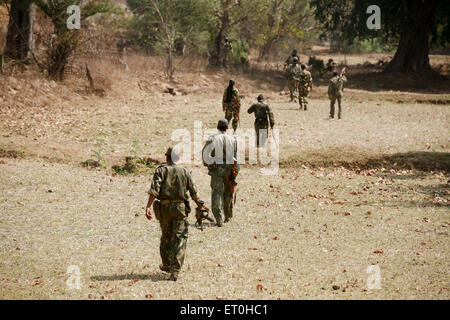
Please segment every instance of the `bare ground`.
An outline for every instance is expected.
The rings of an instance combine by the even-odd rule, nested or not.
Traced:
[[[220,99],[229,76],[215,73],[182,73],[170,84],[156,72],[145,77],[136,71],[132,76],[111,71],[111,88],[104,97],[87,94],[84,81],[73,76],[61,85],[31,76],[21,78],[1,76],[0,109],[0,298],[123,299],[310,299],[448,299],[449,275],[448,229],[449,225],[449,104],[434,104],[433,100],[449,100],[449,94],[408,93],[387,91],[373,92],[357,89],[345,90],[343,120],[328,120],[328,103],[323,85],[311,92],[310,111],[301,111],[283,95],[262,81],[250,81],[244,75],[233,75],[244,98],[241,128],[251,128],[253,119],[244,112],[259,93],[264,93],[273,109],[280,134],[280,171],[274,176],[260,176],[258,166],[245,166],[239,179],[235,219],[223,229],[208,227],[202,232],[191,226],[186,261],[179,282],[166,282],[167,276],[159,271],[159,227],[155,221],[148,222],[143,216],[151,174],[113,175],[110,168],[130,155],[132,140],[140,141],[140,155],[159,158],[169,143],[172,131],[183,127],[193,132],[195,120],[202,121],[204,129],[213,128],[221,112]],[[84,169],[79,163],[90,158],[95,138],[105,138],[107,169]],[[203,167],[192,165],[192,169],[202,197],[209,202],[209,179]],[[81,290],[71,290],[66,285],[69,265],[79,266],[81,273]],[[379,265],[381,273],[381,290],[369,290],[367,266]],[[179,93],[175,97],[162,92],[169,84]]]

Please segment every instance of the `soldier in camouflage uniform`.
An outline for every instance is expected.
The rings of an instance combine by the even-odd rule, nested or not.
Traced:
[[[188,234],[188,225],[187,216],[189,207],[188,192],[193,200],[200,206],[196,187],[190,172],[185,168],[174,163],[179,159],[177,151],[170,148],[165,152],[167,164],[158,167],[154,174],[149,192],[149,199],[146,208],[146,216],[150,221],[152,217],[150,208],[153,204],[156,219],[159,220],[162,233],[160,245],[160,253],[162,260],[161,270],[171,274],[169,280],[176,281],[184,260]]]
[[[256,134],[256,145],[259,149],[260,146],[264,147],[266,143],[266,140],[268,136],[268,131],[269,123],[272,130],[275,123],[273,114],[269,105],[264,103],[264,98],[261,93],[257,98],[258,102],[252,105],[248,110],[248,114],[254,113],[255,117],[254,125]]]
[[[223,97],[223,110],[225,113],[225,117],[229,123],[233,117],[232,125],[234,132],[236,131],[239,123],[240,109],[241,105],[239,93],[238,89],[234,87],[235,81],[230,79],[228,87],[225,90]]]
[[[330,83],[328,87],[328,96],[330,100],[330,118],[334,118],[335,110],[335,105],[336,99],[338,102],[338,119],[341,119],[341,113],[342,109],[341,102],[343,95],[343,87],[345,82],[346,84],[347,80],[347,78],[343,75],[339,75],[336,71],[334,72],[333,73],[333,78],[331,78]]]
[[[232,136],[225,133],[228,128],[228,121],[225,119],[220,119],[217,126],[218,132],[210,137],[206,142],[202,152],[203,160],[203,164],[208,167],[208,173],[211,177],[211,208],[216,221],[216,226],[223,227],[222,210],[225,219],[224,222],[229,222],[233,216],[233,193],[235,182],[235,177],[232,172],[239,172],[239,165],[237,162],[237,140]]]
[[[297,56],[297,51],[298,50],[294,49],[289,57],[286,59],[285,64],[285,65],[289,65],[293,63],[295,58],[296,59],[297,59],[299,63],[300,61],[300,59],[298,55]]]
[[[299,75],[298,88],[299,96],[299,100],[300,110],[302,110],[302,105],[305,111],[306,109],[307,111],[307,106],[308,102],[306,98],[307,97],[309,92],[312,87],[312,77],[310,72],[306,70],[306,66],[303,64],[301,64],[301,71]]]
[[[295,57],[293,63],[288,66],[286,70],[288,77],[288,86],[290,93],[290,99],[291,103],[294,99],[294,98],[298,98],[298,93],[297,93],[299,77],[301,70],[298,65],[298,61],[300,61],[296,58]]]

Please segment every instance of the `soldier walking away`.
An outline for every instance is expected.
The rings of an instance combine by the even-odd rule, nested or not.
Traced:
[[[239,165],[237,162],[237,142],[234,137],[226,133],[228,126],[228,122],[225,118],[218,121],[218,132],[208,138],[202,151],[203,163],[208,169],[208,173],[211,177],[211,208],[218,227],[222,227],[224,222],[229,222],[233,216],[233,199],[234,189],[237,184],[236,177],[239,171]],[[222,219],[222,211],[225,219]]]
[[[308,105],[307,97],[309,93],[309,92],[312,88],[312,77],[310,72],[306,70],[306,66],[303,64],[301,64],[301,72],[300,72],[298,85],[299,99],[300,110],[302,110],[302,106],[306,111],[307,109],[307,103]]]
[[[336,99],[338,102],[338,119],[341,119],[342,109],[341,101],[343,96],[343,89],[344,83],[348,81],[344,74],[345,72],[345,68],[341,70],[341,74],[339,74],[335,71],[333,72],[333,76],[330,81],[328,88],[328,96],[330,100],[330,118],[334,118],[335,112],[335,105]]]
[[[256,140],[256,144],[257,148],[265,146],[268,135],[268,131],[269,123],[272,130],[275,123],[273,114],[269,105],[264,102],[264,97],[261,93],[257,98],[258,102],[252,105],[247,111],[249,114],[254,113],[255,117],[254,128],[255,126]]]
[[[286,86],[286,82],[290,81],[289,80],[289,78],[288,69],[290,68],[294,61],[294,59],[297,59],[298,63],[300,62],[300,59],[298,55],[297,54],[297,50],[294,49],[291,54],[286,60],[284,64],[285,79],[284,80],[281,89],[282,92],[285,86]]]
[[[229,123],[233,118],[232,125],[234,132],[236,132],[239,122],[240,110],[241,104],[240,99],[239,92],[237,88],[235,88],[235,81],[231,79],[228,86],[225,90],[223,97],[223,103],[222,101],[223,109],[225,113],[225,117]]]
[[[285,66],[289,65],[293,63],[295,58],[300,62],[300,58],[297,54],[297,50],[295,49],[294,49],[291,54],[286,60],[285,62]]]
[[[291,102],[295,99],[293,98],[298,98],[298,93],[297,91],[298,87],[298,83],[301,70],[298,65],[299,61],[296,57],[294,59],[293,63],[288,66],[286,70],[288,79],[288,86],[290,93],[290,102]]]
[[[156,170],[154,174],[149,192],[149,197],[146,209],[146,217],[150,220],[152,219],[151,208],[152,204],[156,219],[160,222],[162,234],[160,242],[160,253],[162,261],[161,270],[170,273],[169,280],[176,281],[184,261],[185,254],[188,235],[188,223],[187,218],[190,211],[188,196],[188,192],[199,207],[203,207],[203,202],[199,199],[197,189],[191,174],[186,168],[175,164],[179,159],[179,153],[171,147],[165,153],[167,164],[159,166]]]

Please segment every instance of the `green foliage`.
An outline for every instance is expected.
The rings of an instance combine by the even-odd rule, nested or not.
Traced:
[[[315,36],[316,32],[308,32],[308,30],[314,27],[315,23],[312,13],[312,9],[309,5],[309,0],[262,0],[249,2],[247,5],[251,7],[248,17],[239,28],[243,30],[244,37],[251,45],[259,49],[261,57],[271,52],[278,43],[287,43],[310,42]],[[289,44],[287,46],[289,51]]]
[[[320,74],[321,76],[326,70],[325,65],[323,60],[321,59],[316,58],[315,56],[311,56],[308,61],[308,64],[311,65],[313,73],[314,72],[316,72]]]
[[[324,27],[327,31],[341,31],[345,38],[352,42],[356,39],[362,40],[369,39],[375,39],[386,42],[393,40],[398,40],[403,30],[408,30],[408,26],[415,22],[413,18],[421,13],[412,11],[413,4],[419,0],[411,0],[401,3],[395,0],[378,0],[375,2],[372,0],[311,0],[311,6],[314,7],[314,13],[316,18]],[[449,23],[450,7],[448,0],[429,1],[431,5],[437,5],[432,23],[433,35],[433,41],[438,41],[442,44],[450,40],[450,27]],[[372,30],[368,29],[366,23],[369,16],[366,11],[369,6],[375,4],[379,6],[381,11],[381,29],[377,30]]]
[[[396,49],[394,47],[388,44],[386,44],[383,40],[379,38],[378,38],[373,39],[356,40],[349,46],[348,51],[350,53],[356,53],[354,54],[363,53],[377,53],[388,52],[392,52]]]
[[[35,4],[50,18],[54,26],[54,37],[48,45],[46,55],[46,60],[44,64],[45,68],[48,72],[49,76],[58,80],[63,80],[64,70],[71,56],[80,48],[83,41],[83,33],[79,30],[68,30],[67,23],[69,16],[67,12],[67,8],[72,5],[78,5],[81,9],[81,20],[99,13],[111,12],[114,10],[113,4],[107,1],[98,0],[94,1],[90,1],[86,3],[81,0],[62,0],[56,1],[38,0],[34,0]]]
[[[168,35],[157,11],[155,5],[156,4],[166,24],[170,35],[171,41],[180,40],[190,47],[197,51],[206,50],[208,38],[207,31],[211,28],[212,22],[211,11],[212,13],[211,1],[203,0],[185,0],[181,1],[169,0],[126,0],[134,15],[128,22],[128,26],[130,31],[127,35],[135,46],[143,48],[147,50],[155,50],[158,54],[165,50]]]

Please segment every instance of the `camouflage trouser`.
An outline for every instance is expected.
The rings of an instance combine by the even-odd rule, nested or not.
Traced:
[[[211,201],[212,211],[214,216],[217,223],[223,222],[222,217],[222,209],[224,214],[225,219],[232,218],[233,214],[233,203],[232,201],[233,195],[231,192],[231,171],[230,174],[225,176],[215,175],[211,176],[211,189],[212,187]]]
[[[335,97],[331,97],[330,100],[330,117],[333,118],[334,118],[335,112],[335,105],[336,99],[338,102],[338,116],[339,120],[341,117],[341,113],[342,109],[341,104],[341,99],[343,99],[339,96]]]
[[[225,117],[229,123],[232,118],[233,118],[232,125],[233,130],[236,131],[239,123],[239,112],[238,110],[229,108],[225,110]]]
[[[298,97],[297,88],[298,81],[297,80],[289,79],[288,82],[288,87],[290,92],[290,96],[291,102],[293,99]]]
[[[255,123],[256,141],[256,147],[264,147],[266,144],[268,137],[268,126],[266,125],[256,125]]]
[[[184,260],[188,235],[188,222],[185,213],[185,204],[182,202],[176,202],[174,203],[169,203],[161,206],[161,211],[160,224],[162,233],[160,245],[160,253],[163,265],[167,267],[172,272],[179,272],[183,264]]]
[[[309,93],[309,87],[307,86],[299,86],[298,91],[299,89],[299,99],[300,109],[301,109],[303,105],[305,111],[306,109],[307,111],[307,106],[308,102],[307,99],[306,99]]]

